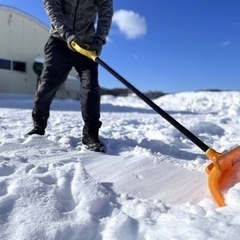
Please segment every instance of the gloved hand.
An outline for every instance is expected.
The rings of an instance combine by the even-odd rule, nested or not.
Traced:
[[[74,33],[72,33],[72,34],[68,36],[66,40],[67,42],[68,48],[73,51],[76,52],[76,50],[71,46],[71,42],[73,41],[76,42],[80,47],[81,45],[81,43]]]
[[[94,51],[95,51],[97,56],[100,56],[102,49],[102,45],[103,47],[104,42],[101,38],[97,37],[95,37],[89,45],[89,50]]]

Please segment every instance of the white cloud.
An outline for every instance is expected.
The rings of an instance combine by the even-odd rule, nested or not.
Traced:
[[[139,14],[132,11],[126,10],[119,10],[115,12],[113,16],[113,24],[116,24],[122,34],[123,33],[126,37],[128,39],[135,39],[139,37],[141,37],[145,35],[147,31],[147,27],[145,18],[139,15]]]
[[[229,41],[224,41],[222,44],[222,46],[227,46],[231,45],[231,42]]]
[[[107,36],[106,41],[108,42],[112,42],[112,39],[109,38],[109,36]]]

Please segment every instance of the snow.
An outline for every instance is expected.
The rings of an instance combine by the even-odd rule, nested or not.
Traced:
[[[90,152],[80,147],[82,122],[79,102],[72,100],[54,100],[47,130],[45,136],[27,136],[26,133],[32,128],[31,111],[33,100],[31,96],[8,94],[0,94],[0,240],[7,240],[163,240],[213,240],[240,239],[240,182],[224,193],[227,206],[219,208],[209,192],[207,183],[208,177],[204,169],[209,163],[206,154],[134,95],[123,97],[103,96],[101,119],[103,123],[99,137],[107,146],[108,150],[107,154]],[[153,101],[196,135],[206,144],[219,152],[224,152],[239,144],[240,121],[240,92],[186,92],[167,95]]]

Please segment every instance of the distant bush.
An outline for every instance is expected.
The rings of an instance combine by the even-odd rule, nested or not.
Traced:
[[[213,89],[208,89],[204,90],[197,90],[194,92],[200,92],[204,91],[213,92],[220,92],[225,91],[227,90]]]
[[[132,92],[128,89],[124,88],[117,88],[111,89],[101,88],[101,95],[106,95],[121,96],[127,96]]]
[[[147,97],[151,99],[155,99],[163,96],[167,94],[159,91],[150,91],[145,93],[144,93]]]
[[[101,88],[100,92],[102,96],[103,95],[112,95],[116,97],[120,96],[124,96],[125,97],[132,93],[132,91],[126,88],[115,88],[113,89]],[[167,94],[160,91],[149,91],[147,92],[143,92],[143,94],[147,96],[147,97],[151,99],[155,99],[165,95]]]

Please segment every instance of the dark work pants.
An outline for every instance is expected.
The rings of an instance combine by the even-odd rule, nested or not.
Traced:
[[[81,106],[82,116],[85,124],[83,130],[83,134],[93,133],[98,133],[98,129],[101,127],[100,116],[100,94],[98,80],[98,64],[92,60],[76,52],[70,50],[65,42],[56,38],[50,37],[44,48],[45,55],[45,59],[40,83],[35,94],[33,110],[32,115],[34,123],[46,127],[50,112],[50,106],[60,85],[64,83],[64,82],[73,66],[78,73],[81,81]]]

